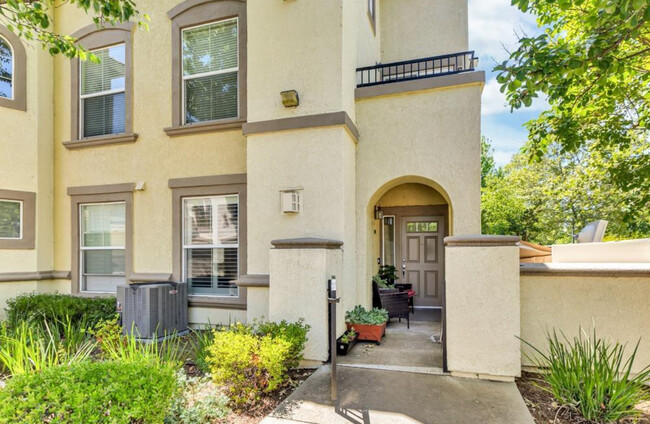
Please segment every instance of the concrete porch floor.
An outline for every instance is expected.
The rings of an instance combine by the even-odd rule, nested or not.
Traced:
[[[343,424],[355,423],[362,424],[442,423],[465,424],[535,424],[514,383],[501,383],[436,375],[429,375],[406,372],[338,367],[338,386],[339,400],[335,402],[330,401],[330,366],[323,366],[311,376],[270,415],[262,421],[263,424],[312,423]]]
[[[337,360],[340,365],[345,366],[391,370],[412,371],[433,374],[441,374],[443,365],[442,344],[433,340],[440,340],[441,323],[432,321],[411,321],[409,330],[404,318],[400,324],[397,319],[393,319],[386,328],[386,334],[380,345],[370,342],[358,342],[347,356],[338,356]]]

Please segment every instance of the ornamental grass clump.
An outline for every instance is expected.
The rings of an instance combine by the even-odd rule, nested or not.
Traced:
[[[648,392],[644,386],[650,383],[650,366],[645,367],[633,377],[632,371],[640,341],[629,356],[624,355],[626,346],[618,342],[614,343],[598,338],[595,329],[591,337],[581,330],[579,336],[569,340],[562,332],[560,338],[554,329],[552,334],[547,332],[548,351],[545,353],[525,341],[523,341],[537,353],[526,357],[541,370],[542,375],[548,386],[539,386],[553,395],[560,404],[581,414],[585,419],[600,423],[616,422],[626,418],[634,418],[641,413],[634,407],[641,402],[650,399]]]

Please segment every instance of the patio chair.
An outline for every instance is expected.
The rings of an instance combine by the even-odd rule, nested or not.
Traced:
[[[407,319],[407,328],[410,329],[409,308],[409,296],[407,292],[401,292],[396,289],[379,289],[376,283],[372,282],[373,292],[373,306],[376,307],[382,308],[388,311],[389,319],[394,318],[398,318],[400,323],[402,318]]]

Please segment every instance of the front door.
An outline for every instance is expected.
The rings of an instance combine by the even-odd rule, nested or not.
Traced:
[[[415,291],[414,306],[418,307],[442,307],[442,286],[444,279],[443,241],[444,235],[444,218],[440,216],[430,216],[410,217],[404,216],[401,223],[401,232],[402,238],[401,245],[402,261],[401,265],[405,278],[405,282],[412,284]]]

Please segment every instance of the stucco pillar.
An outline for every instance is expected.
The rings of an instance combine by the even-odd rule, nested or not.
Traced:
[[[520,340],[520,294],[518,236],[457,236],[445,238],[446,324],[447,368],[453,375],[467,377],[512,381],[521,371]]]
[[[274,247],[270,251],[269,315],[270,321],[296,321],[302,318],[311,326],[303,358],[307,360],[326,361],[328,356],[328,320],[327,281],[332,275],[341,276],[343,269],[343,259],[342,242],[338,241],[314,238],[300,238],[271,241]],[[344,312],[340,307],[337,314],[338,328],[342,332]],[[344,282],[339,280],[337,295],[343,297],[346,291]]]
[[[251,275],[242,275],[235,283],[240,287],[245,287],[247,292],[247,301],[246,318],[248,323],[252,323],[255,321],[264,321],[268,320],[269,314],[269,299],[268,295],[269,291],[269,275]]]

